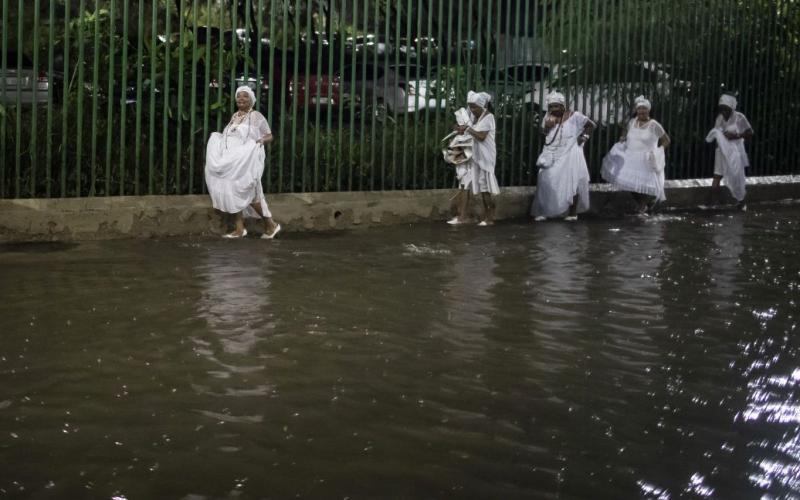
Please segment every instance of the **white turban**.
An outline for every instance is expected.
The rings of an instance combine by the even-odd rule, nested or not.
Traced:
[[[723,105],[728,107],[735,111],[738,103],[735,97],[731,95],[727,94],[723,94],[720,99],[719,105]]]
[[[635,108],[642,106],[650,110],[652,109],[652,105],[650,101],[643,96],[640,96],[636,98],[634,102]]]
[[[491,96],[485,92],[481,92],[477,93],[470,90],[467,95],[467,104],[475,104],[480,107],[485,109],[487,103],[491,101]]]
[[[566,100],[564,95],[558,92],[553,92],[547,96],[546,101],[546,105],[548,106],[551,104],[559,104],[566,105]]]
[[[236,93],[234,94],[234,98],[241,92],[245,92],[248,94],[251,99],[253,105],[255,105],[256,99],[256,97],[252,89],[248,86],[241,86],[236,89]]]

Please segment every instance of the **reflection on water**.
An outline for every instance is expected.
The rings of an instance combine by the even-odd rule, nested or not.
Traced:
[[[800,367],[795,319],[800,281],[795,255],[800,207],[758,207],[748,213],[677,213],[649,218],[450,228],[431,224],[358,232],[294,235],[266,244],[260,240],[226,241],[211,239],[87,243],[50,252],[0,252],[0,294],[4,308],[0,332],[0,495],[54,498],[470,497],[485,498],[800,498]]]

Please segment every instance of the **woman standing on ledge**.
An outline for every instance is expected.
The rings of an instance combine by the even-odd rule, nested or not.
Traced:
[[[541,132],[545,137],[545,145],[537,163],[539,169],[536,193],[532,208],[532,214],[536,221],[542,221],[549,217],[554,217],[567,213],[565,220],[576,221],[578,213],[589,209],[589,174],[582,147],[596,127],[595,123],[579,112],[567,110],[565,96],[555,91],[546,98],[547,113],[542,122]]]
[[[749,159],[745,149],[744,139],[754,135],[752,128],[745,116],[741,112],[736,112],[737,100],[733,95],[723,94],[720,99],[718,108],[719,112],[714,127],[709,133],[706,139],[709,142],[717,141],[717,145],[712,186],[707,199],[707,205],[711,206],[720,188],[720,182],[724,179],[726,184],[741,210],[746,211],[745,197],[746,193],[745,185],[746,183],[745,168],[749,167]],[[702,204],[699,208],[707,208]]]
[[[261,238],[273,239],[281,229],[280,225],[275,223],[266,202],[261,183],[265,159],[264,144],[273,141],[273,136],[267,121],[261,113],[253,109],[256,99],[252,90],[245,85],[236,90],[235,98],[238,109],[222,133],[212,133],[207,145],[205,176],[207,186],[214,208],[226,213],[236,214],[236,226],[234,231],[222,237],[227,238],[240,238],[247,235],[244,225],[243,217],[265,219],[265,232]]]
[[[650,117],[651,103],[642,96],[635,99],[636,117],[630,120],[618,143],[613,147],[603,160],[601,175],[605,180],[621,189],[631,191],[637,203],[637,213],[645,216],[648,206],[648,196],[656,197],[654,203],[665,200],[664,189],[665,149],[670,145],[670,139],[661,125]]]
[[[460,189],[459,210],[459,215],[447,222],[453,226],[467,223],[467,212],[470,196],[470,189],[474,195],[481,194],[484,205],[484,217],[478,226],[489,226],[494,224],[494,203],[491,195],[501,193],[495,174],[496,154],[495,134],[496,126],[494,115],[487,109],[491,98],[486,92],[477,93],[469,90],[467,97],[467,102],[471,116],[470,125],[454,125],[454,130],[461,134],[469,134],[473,139],[473,157],[463,166],[459,167],[459,185]]]

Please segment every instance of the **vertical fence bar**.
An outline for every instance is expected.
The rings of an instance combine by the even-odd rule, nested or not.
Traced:
[[[438,100],[433,91],[431,76],[431,52],[436,44],[432,32],[432,13],[429,5],[426,9],[427,19],[425,34],[428,49],[426,52],[425,77],[427,84],[426,95],[424,96],[425,102],[426,113],[433,112],[438,119],[439,111]],[[424,146],[423,151],[423,178],[422,189],[428,189],[428,150],[427,146],[429,138],[429,120],[426,115],[424,125],[423,142]],[[432,97],[436,103],[434,110],[428,110],[427,105],[430,101]],[[434,176],[431,184],[433,189],[435,189],[436,181]],[[439,131],[437,126],[434,133],[438,134]],[[434,165],[436,160],[434,158]]]
[[[272,128],[274,125],[274,95],[276,90],[274,86],[275,78],[274,79],[275,61],[275,47],[276,41],[275,36],[275,10],[274,6],[275,2],[270,2],[270,9],[269,46],[269,57],[268,86],[269,90],[268,99],[268,119]],[[267,145],[267,171],[265,191],[269,194],[272,190],[272,179],[273,149],[274,140]],[[263,23],[263,14],[261,12],[263,8],[262,0],[259,0],[259,20]],[[278,166],[282,169],[282,165]]]
[[[125,196],[125,177],[127,122],[128,58],[129,36],[129,0],[123,0],[123,27],[122,50],[122,62],[121,81],[120,88],[121,92],[120,103],[120,131],[119,146],[120,150],[119,161],[119,196]]]
[[[304,109],[308,104],[308,79],[304,78],[304,87],[301,94],[299,74],[299,64],[300,36],[298,24],[296,21],[293,37],[294,56],[293,69],[293,80],[295,89],[293,94],[292,111],[290,154],[291,173],[290,177],[289,192],[295,192],[296,186],[295,187],[297,157],[296,152],[297,140],[297,119],[298,107],[302,100]]]
[[[192,7],[192,40],[191,63],[191,76],[190,83],[191,87],[190,102],[190,132],[188,186],[188,194],[194,194],[194,180],[195,175],[194,171],[196,150],[196,138],[197,126],[196,119],[197,113],[196,109],[197,103],[197,74],[198,50],[198,26],[197,17],[199,5],[197,0],[193,0]],[[209,44],[210,33],[208,27],[206,29],[206,45]]]
[[[158,48],[157,29],[158,25],[157,20],[158,11],[157,4],[153,4],[151,16],[151,36],[150,59],[150,108],[148,156],[148,195],[154,195],[155,157],[155,130],[156,108],[156,99],[157,73],[156,68]]]
[[[584,88],[584,94],[588,96],[588,107],[585,108],[586,114],[594,121],[599,124],[601,123],[596,114],[596,109],[595,92],[598,87],[597,73],[598,62],[598,48],[600,38],[599,31],[600,30],[598,0],[592,0],[589,7],[593,12],[589,16],[589,21],[593,26],[592,37],[584,36],[585,44],[582,60],[589,61],[589,53],[592,52],[592,56],[588,66],[590,70],[586,72],[585,78],[585,83],[589,89],[588,94]],[[594,138],[590,141],[589,148],[589,158],[599,158],[602,135],[599,130],[594,133]],[[592,44],[592,48],[590,49],[590,38],[598,42]],[[599,176],[596,180],[600,181]]]
[[[321,98],[321,92],[320,85],[317,85],[316,90],[315,122],[314,133],[314,158],[313,181],[313,192],[319,192],[320,145],[320,137],[322,132],[320,128]],[[318,81],[321,81],[323,77],[322,69],[323,53],[323,40],[327,41],[329,48],[331,43],[330,36],[327,32],[323,34],[322,29],[323,25],[319,25],[315,32],[319,33],[316,52],[317,63],[316,72]],[[333,82],[329,71],[326,86],[329,94]],[[331,109],[331,104],[330,99],[326,100],[326,110],[330,115]],[[322,12],[318,11],[318,20],[322,22]]]
[[[203,60],[204,66],[203,91],[202,95],[203,105],[203,140],[207,140],[210,136],[209,130],[210,120],[210,87],[211,53],[213,22],[211,15],[211,0],[207,0],[206,5],[206,38],[204,50],[206,55]],[[201,174],[201,193],[205,194],[206,190],[205,179],[204,175],[205,171],[205,154],[201,153],[203,160],[203,170]],[[218,28],[220,33],[220,38],[217,50],[221,50],[221,28]],[[197,29],[195,17],[195,38]],[[196,87],[198,83],[194,82],[192,86]],[[195,53],[194,57],[196,58],[200,55]],[[203,142],[201,140],[201,148]]]
[[[99,62],[100,58],[99,53],[100,11],[99,0],[95,0],[94,19],[94,42],[92,55],[93,59],[92,94],[91,154],[90,175],[91,183],[89,189],[89,196],[96,196],[97,143],[98,135],[98,120],[97,120],[99,108],[98,104],[99,92]]]
[[[484,84],[488,91],[491,85],[490,78],[493,72],[492,64],[493,56],[491,48],[493,35],[496,37],[498,33],[493,33],[492,26],[493,19],[492,16],[495,5],[492,0],[487,0],[486,9],[486,22],[485,24],[486,30],[485,34],[486,38],[483,50],[484,62],[485,67],[483,68]],[[480,49],[478,53],[482,53]],[[536,29],[535,24],[533,29]]]
[[[390,125],[391,116],[385,98],[387,94],[389,63],[392,53],[398,51],[397,45],[399,41],[395,40],[394,44],[390,43],[391,0],[385,0],[384,39],[386,50],[384,57],[384,66],[383,91],[384,101],[381,103],[383,107],[382,114],[383,121],[381,135],[381,185],[380,187],[382,191],[387,189],[386,182],[387,171],[386,167],[387,163],[386,153],[387,145],[386,141],[387,135],[387,131]]]
[[[402,165],[402,180],[401,189],[409,189],[407,177],[407,158],[408,146],[407,142],[408,134],[408,105],[414,97],[410,97],[407,86],[405,97],[403,116],[403,126]],[[416,54],[416,48],[411,37],[411,25],[410,18],[412,10],[412,0],[408,0],[406,10],[406,24],[407,56],[413,48]],[[410,76],[410,59],[405,62],[405,69],[404,80],[408,86]]]
[[[165,49],[164,58],[165,63],[164,78],[162,89],[164,102],[163,101],[162,140],[162,177],[161,194],[166,195],[168,191],[169,124],[170,108],[170,83],[171,49],[171,5],[170,0],[166,0],[165,5],[165,13],[164,17],[165,23],[164,33],[165,40],[164,45]],[[236,37],[234,36],[234,44]]]
[[[77,85],[78,89],[77,104],[77,119],[78,125],[76,145],[76,197],[80,197],[82,193],[82,181],[81,172],[82,162],[83,128],[83,118],[85,78],[85,59],[86,17],[85,0],[80,0],[79,11],[79,21],[78,25],[79,35],[79,43],[78,58],[76,63],[78,67],[78,78]]]
[[[62,198],[67,196],[67,187],[68,135],[68,121],[71,90],[71,83],[69,59],[70,33],[70,9],[65,9],[64,32],[64,59],[63,78],[64,86],[62,108],[61,161],[61,186],[60,195]],[[5,132],[1,135],[5,138]]]
[[[353,43],[351,49],[351,65],[349,73],[350,95],[350,100],[351,106],[355,106],[356,92],[356,74],[357,54],[355,44],[358,33],[357,32],[359,9],[358,0],[353,0]],[[348,191],[353,191],[353,186],[354,164],[356,163],[355,156],[354,145],[355,114],[351,110],[349,124],[349,136],[348,187]]]
[[[114,99],[114,74],[115,52],[114,40],[116,19],[115,18],[115,8],[116,0],[110,0],[109,27],[109,47],[108,52],[109,56],[107,92],[108,96],[107,109],[106,126],[105,191],[105,196],[109,196],[111,187],[111,159],[113,131],[112,128],[113,123]],[[122,94],[124,97],[124,88]]]
[[[336,163],[337,191],[342,191],[342,175],[344,155],[343,146],[344,115],[343,110],[345,90],[344,83],[346,76],[345,66],[344,68],[346,54],[345,50],[346,42],[344,37],[346,33],[342,26],[346,22],[347,16],[347,0],[342,0],[342,8],[338,26],[341,40],[340,49],[340,102],[340,111],[338,117],[338,128],[337,145],[339,153],[339,158]]]
[[[183,128],[184,122],[183,118],[184,110],[183,106],[185,61],[186,44],[184,38],[186,26],[185,27],[186,17],[183,11],[183,4],[185,0],[177,0],[176,7],[178,18],[178,34],[177,38],[178,62],[178,69],[177,108],[175,111],[176,130],[175,173],[175,194],[182,194],[181,181],[181,172],[183,164]],[[190,164],[190,172],[192,172]]]
[[[453,51],[452,36],[453,0],[448,0],[447,20],[446,39],[446,44],[443,39],[442,45],[445,51],[446,67],[444,88],[447,95],[447,104],[448,118],[451,122],[454,121],[450,113],[460,108],[457,93],[455,96],[455,101],[452,108],[450,106],[450,97],[452,86],[451,75],[457,76],[453,72],[451,57]],[[440,16],[440,20],[445,18]]]
[[[422,5],[421,0],[417,0],[416,9],[416,35],[414,38],[419,50],[415,62],[415,74],[413,84],[416,90],[413,97],[414,107],[414,111],[412,127],[413,138],[412,155],[412,171],[411,184],[406,188],[415,189],[420,185],[418,177],[418,127],[415,125],[419,122],[419,117],[425,110],[420,107],[424,103],[420,91],[420,81],[421,63],[423,43],[421,41],[422,21],[421,17]],[[408,23],[411,24],[411,18]]]
[[[21,194],[21,121],[22,117],[21,102],[21,85],[17,85],[15,115],[15,198],[20,198]],[[21,42],[23,39],[23,0],[19,0],[18,5],[18,11],[17,26],[18,30],[17,47],[17,75],[22,75],[23,45]]]
[[[31,113],[31,129],[30,152],[30,192],[31,198],[36,198],[36,170],[38,167],[38,158],[39,158],[37,130],[38,120],[38,96],[39,52],[40,38],[39,34],[40,14],[40,0],[34,0],[34,31],[33,35],[34,43],[32,84],[33,92],[33,102]]]
[[[278,152],[278,165],[280,165],[278,172],[278,193],[283,192],[284,153],[286,112],[287,98],[291,98],[291,92],[287,92],[287,57],[288,53],[287,46],[287,38],[286,34],[287,30],[288,2],[281,2],[283,6],[282,17],[282,30],[281,34],[282,40],[281,46],[282,50],[281,65],[280,124],[280,146]]]
[[[329,82],[327,95],[327,99],[329,108],[326,114],[326,132],[324,176],[324,191],[330,191],[330,184],[331,160],[337,152],[334,149],[331,142],[333,135],[332,120],[334,108],[341,114],[342,105],[340,95],[337,95],[335,105],[334,104],[333,88],[335,79],[339,79],[339,70],[334,68],[334,55],[337,37],[334,34],[333,21],[335,13],[335,2],[331,2],[329,6],[330,20],[326,19],[326,26],[330,26],[331,32],[326,34],[329,40],[328,51],[328,78]],[[343,37],[338,36],[339,44],[343,45]],[[341,20],[338,20],[337,29],[341,26]],[[341,30],[339,32],[341,36]]]
[[[2,18],[0,18],[0,26],[2,29],[2,44],[0,47],[0,68],[3,76],[0,80],[0,100],[7,109],[6,75],[7,74],[8,26],[9,9],[8,0],[3,0],[2,5]],[[6,197],[6,163],[7,119],[7,111],[0,115],[0,200]]]
[[[49,43],[48,48],[48,74],[47,120],[46,131],[47,155],[45,167],[46,169],[45,175],[46,180],[45,193],[46,198],[51,198],[52,173],[53,153],[52,149],[53,145],[53,97],[55,82],[54,70],[55,22],[55,2],[51,1],[49,11],[48,38]],[[4,164],[2,158],[0,158],[0,165]],[[2,189],[0,189],[0,198],[2,198]]]
[[[143,60],[144,34],[144,25],[145,21],[144,12],[144,2],[139,1],[137,36],[137,65],[136,88],[136,104],[135,143],[134,191],[134,195],[140,195],[140,187],[139,183],[140,179],[141,151],[142,127],[143,72],[144,61]]]
[[[509,99],[508,85],[510,77],[509,71],[513,70],[513,59],[509,60],[508,47],[508,42],[504,47],[500,47],[498,39],[498,51],[502,50],[504,54],[502,61],[502,73],[498,70],[498,75],[502,74],[504,78],[502,84],[502,93],[504,106],[503,117],[504,125],[508,122],[507,118],[509,111],[508,107],[511,106],[512,120],[510,134],[507,128],[502,135],[502,141],[504,154],[508,152],[509,138],[513,141],[514,127],[514,98]],[[512,7],[510,0],[504,4],[506,8],[505,25],[505,33],[507,41],[509,34],[512,38],[512,52],[511,57],[514,58],[514,50],[516,47],[516,41],[514,34],[517,23],[515,22],[512,29],[511,15]],[[514,182],[514,172],[511,165],[502,165],[500,186],[512,186]],[[501,24],[501,16],[498,16],[498,23],[497,30],[498,36],[502,31]],[[503,154],[504,161],[512,155]],[[508,173],[508,180],[505,179]]]
[[[376,115],[377,109],[377,89],[375,86],[379,78],[378,73],[379,64],[378,63],[378,56],[380,45],[380,13],[379,8],[380,2],[376,1],[374,4],[374,24],[375,28],[374,32],[373,59],[372,63],[373,73],[372,77],[371,106],[370,155],[371,175],[370,190],[374,191],[376,188],[376,182],[378,175],[376,160],[377,146],[376,141],[377,119]],[[386,42],[384,42],[384,58],[386,51]]]
[[[304,75],[305,87],[303,97],[303,128],[302,149],[301,153],[302,157],[301,188],[301,192],[306,192],[308,179],[308,146],[309,106],[313,103],[316,108],[320,105],[314,102],[315,100],[311,95],[311,82],[315,81],[317,88],[320,84],[320,75],[311,76],[311,38],[315,35],[312,24],[312,14],[311,5],[309,2],[306,6],[306,46],[304,58],[305,66]]]
[[[365,153],[365,120],[366,122],[365,111],[367,110],[366,95],[366,80],[368,56],[367,43],[367,38],[369,31],[369,2],[364,1],[363,39],[363,47],[361,77],[361,107],[362,111],[360,119],[359,145],[358,168],[358,180],[359,191],[363,190],[364,168],[365,159],[367,156]]]

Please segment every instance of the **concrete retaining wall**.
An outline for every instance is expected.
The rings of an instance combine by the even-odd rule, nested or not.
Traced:
[[[0,200],[0,241],[62,241],[214,234],[225,231],[230,221],[212,208],[208,196],[159,196],[34,200]],[[276,220],[288,231],[311,231],[392,225],[446,219],[456,213],[455,190],[405,191],[295,194],[272,195],[267,198]],[[748,203],[787,199],[800,199],[800,176],[748,178]],[[668,181],[666,187],[667,207],[686,208],[696,206],[704,201],[710,180],[690,180],[686,181]],[[614,215],[633,209],[632,197],[627,193],[614,191],[606,184],[591,185],[591,214]],[[498,219],[528,217],[535,187],[505,188],[496,199]],[[262,231],[256,221],[248,221],[248,227],[255,232]],[[480,214],[480,201],[476,198],[471,208]]]

